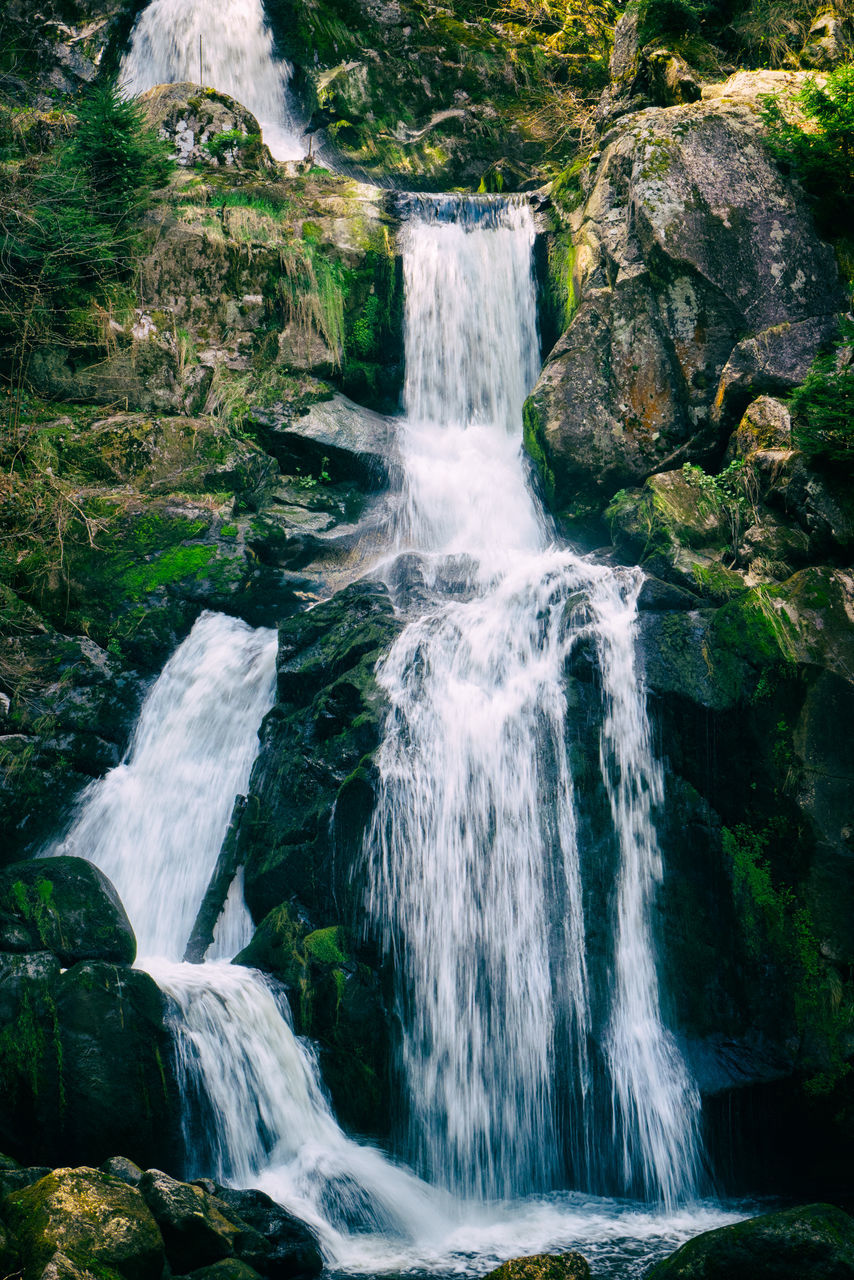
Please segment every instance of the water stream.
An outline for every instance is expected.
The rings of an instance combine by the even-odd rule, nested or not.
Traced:
[[[262,974],[227,963],[252,930],[236,877],[204,965],[180,962],[226,831],[234,797],[245,790],[258,744],[256,729],[274,697],[275,633],[215,614],[203,614],[147,696],[126,761],[86,792],[77,820],[57,852],[77,853],[98,863],[115,882],[138,936],[140,959],[167,995],[184,1102],[188,1172],[264,1189],[316,1227],[331,1269],[350,1275],[401,1271],[480,1275],[506,1257],[550,1249],[581,1247],[605,1275],[633,1276],[689,1235],[732,1218],[717,1206],[691,1204],[700,1188],[699,1100],[675,1041],[662,1021],[651,912],[662,869],[653,820],[662,800],[662,774],[653,754],[634,649],[638,571],[611,569],[559,546],[534,497],[520,447],[522,403],[537,374],[531,213],[523,201],[444,197],[413,200],[405,235],[407,382],[400,438],[403,472],[393,546],[385,562],[407,624],[377,670],[391,707],[379,756],[380,800],[365,840],[366,925],[395,956],[403,1041],[400,1068],[406,1115],[394,1157],[345,1136],[332,1113],[312,1048],[295,1036],[284,992]],[[579,803],[568,744],[573,726],[566,694],[566,666],[582,644],[595,655],[599,683],[598,772],[611,820],[615,881],[608,911],[610,980],[604,1007],[591,997],[591,957]]]
[[[264,16],[261,0],[219,0],[211,5],[203,0],[152,0],[141,13],[131,33],[130,45],[120,67],[121,87],[134,97],[157,85],[182,82],[201,83],[231,96],[255,115],[262,129],[263,138],[275,159],[300,160],[307,149],[289,103],[288,84],[292,70],[287,62],[275,58],[272,35]]]

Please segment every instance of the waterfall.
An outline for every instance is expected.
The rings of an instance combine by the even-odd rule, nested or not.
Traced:
[[[288,99],[289,64],[274,57],[272,34],[265,20],[261,0],[219,0],[211,5],[202,0],[151,0],[139,17],[132,31],[130,47],[121,64],[120,83],[129,94],[138,95],[158,84],[199,81],[200,69],[204,84],[230,95],[255,115],[262,128],[264,140],[277,160],[301,160],[305,150],[298,125],[290,114]]]
[[[403,1152],[425,1176],[465,1196],[513,1197],[553,1187],[565,1165],[576,1186],[602,1182],[602,1163],[613,1169],[611,1191],[640,1192],[671,1205],[696,1191],[698,1097],[674,1041],[661,1021],[650,912],[661,869],[652,816],[662,792],[661,770],[653,759],[633,643],[639,574],[595,564],[555,545],[528,487],[519,440],[522,405],[537,373],[531,213],[525,202],[442,198],[415,202],[404,243],[407,370],[401,448],[404,478],[396,547],[418,554],[431,603],[407,624],[377,672],[391,707],[379,756],[380,793],[365,848],[369,872],[368,913],[396,960],[408,1116]],[[567,754],[566,661],[582,635],[595,643],[605,700],[600,759],[603,785],[610,800],[619,860],[610,1023],[594,1028],[590,1006],[576,800]],[[557,1099],[556,1051],[571,1063],[571,1095]],[[596,1130],[607,1109],[613,1117],[610,1145]],[[569,1110],[569,1139],[559,1140],[558,1107]],[[607,1045],[594,1064],[589,1044],[597,1029]]]
[[[56,851],[89,857],[113,879],[137,932],[141,961],[165,992],[183,1101],[188,1173],[261,1188],[317,1229],[329,1265],[343,1274],[426,1272],[478,1275],[511,1256],[580,1247],[610,1275],[639,1276],[651,1259],[693,1233],[732,1219],[716,1209],[673,1210],[697,1187],[699,1100],[675,1042],[662,1022],[651,915],[662,871],[653,822],[664,793],[633,653],[640,571],[609,568],[559,546],[529,487],[519,437],[522,404],[537,371],[531,214],[521,199],[413,198],[405,235],[407,414],[399,423],[402,470],[390,574],[406,624],[376,672],[390,705],[378,759],[379,799],[365,841],[368,922],[396,958],[406,1112],[403,1154],[418,1172],[341,1132],[326,1095],[314,1049],[296,1036],[284,992],[271,978],[227,962],[252,931],[239,874],[234,878],[203,965],[179,962],[223,841],[236,795],[245,791],[258,745],[257,728],[274,698],[276,633],[213,613],[203,614],[148,693],[125,761],[85,791],[76,820]],[[596,1005],[582,844],[581,806],[566,744],[575,728],[567,699],[566,668],[581,644],[595,651],[600,682],[599,775],[611,819],[615,866],[607,1009]],[[590,1196],[590,1189],[638,1195],[667,1206],[667,1212]]]
[[[188,638],[170,659],[144,703],[125,761],[85,791],[80,814],[56,852],[83,856],[96,863],[113,880],[134,927],[140,956],[182,960],[198,908],[214,870],[236,795],[245,791],[258,746],[257,730],[264,713],[272,706],[275,684],[276,631],[254,630],[241,621],[207,612],[197,622]]]

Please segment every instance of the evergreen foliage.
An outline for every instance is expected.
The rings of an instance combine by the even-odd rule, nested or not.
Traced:
[[[790,403],[795,419],[793,434],[797,444],[810,458],[829,462],[854,464],[854,322],[845,319],[842,326],[842,337],[834,350],[819,357],[814,363],[803,384],[792,393]]]
[[[814,206],[818,225],[825,234],[835,236],[850,234],[854,221],[854,64],[847,64],[838,68],[828,76],[826,84],[821,87],[815,78],[809,78],[795,98],[806,118],[803,126],[785,113],[777,97],[769,95],[764,98],[763,112],[767,143],[772,153],[784,169],[799,179]]]

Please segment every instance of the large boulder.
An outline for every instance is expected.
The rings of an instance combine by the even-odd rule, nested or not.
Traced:
[[[0,950],[15,952],[50,951],[67,967],[83,960],[98,960],[130,965],[136,956],[136,942],[130,922],[113,885],[100,869],[82,858],[62,856],[15,863],[0,872]]]
[[[233,1255],[241,1231],[219,1209],[213,1199],[200,1187],[177,1181],[159,1170],[151,1169],[143,1174],[138,1187],[161,1230],[170,1264],[174,1271],[182,1273],[217,1262]]]
[[[254,116],[234,99],[216,90],[185,82],[156,86],[146,91],[138,100],[147,123],[172,147],[177,163],[183,165],[203,165],[264,171],[272,167],[272,158],[262,139],[260,126]]]
[[[271,1280],[306,1280],[319,1274],[324,1266],[318,1240],[312,1229],[289,1213],[262,1191],[215,1186],[213,1190],[223,1213],[244,1226],[244,1231],[236,1244],[240,1259]]]
[[[540,468],[553,507],[569,517],[597,511],[616,490],[685,461],[705,461],[722,449],[741,412],[756,394],[785,392],[802,381],[819,347],[834,331],[842,300],[833,252],[818,239],[800,194],[783,178],[763,146],[756,100],[734,97],[638,112],[620,121],[604,136],[583,208],[574,215],[574,263],[570,294],[578,305],[568,329],[553,349],[525,411],[527,447]]]
[[[173,1068],[171,1039],[164,1024],[164,998],[151,977],[140,971],[104,962],[84,961],[61,972],[58,959],[46,952],[29,955],[0,955],[0,1136],[4,1148],[23,1160],[53,1165],[76,1162],[100,1163],[119,1145],[141,1165],[179,1162],[181,1148],[179,1103]]]
[[[838,1208],[825,1204],[814,1204],[759,1217],[705,1233],[688,1242],[649,1272],[648,1280],[851,1280],[854,1275],[854,1219]]]
[[[70,1266],[97,1275],[118,1276],[126,1280],[160,1280],[165,1258],[162,1235],[140,1192],[125,1183],[93,1168],[58,1168],[31,1186],[11,1193],[3,1203],[4,1214],[18,1242],[25,1280],[38,1280],[53,1263],[56,1276],[71,1277]]]

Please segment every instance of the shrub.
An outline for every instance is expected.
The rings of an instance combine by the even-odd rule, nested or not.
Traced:
[[[854,63],[840,67],[830,74],[824,87],[810,77],[795,98],[806,119],[806,127],[796,123],[785,115],[776,96],[766,95],[762,101],[767,144],[778,163],[800,181],[814,206],[818,225],[829,236],[848,234],[854,221]]]
[[[842,337],[832,352],[820,356],[814,363],[803,384],[792,393],[789,401],[794,417],[793,435],[796,443],[812,459],[854,465],[854,323],[845,319],[842,326]]]

